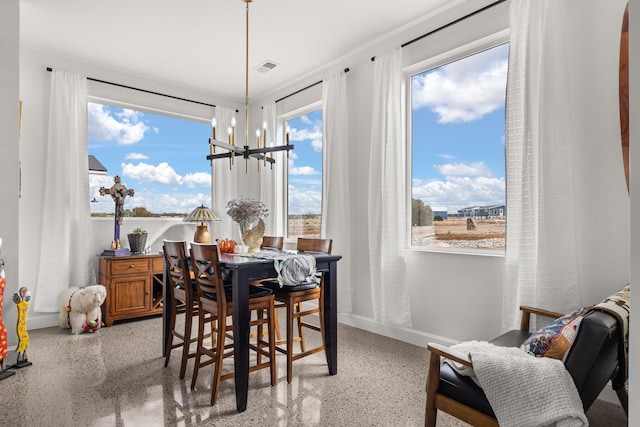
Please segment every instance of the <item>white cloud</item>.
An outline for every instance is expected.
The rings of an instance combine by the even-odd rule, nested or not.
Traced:
[[[141,121],[142,113],[135,111],[125,109],[113,115],[111,110],[101,104],[88,103],[88,136],[90,140],[103,142],[114,141],[122,145],[128,145],[137,143],[143,139],[146,132],[151,129]]]
[[[149,158],[147,155],[140,153],[128,153],[125,157],[125,159],[130,160],[145,160]]]
[[[192,173],[187,174],[183,177],[183,181],[189,188],[193,188],[197,185],[204,186],[211,185],[211,174],[206,172],[198,172]]]
[[[289,168],[289,175],[317,175],[318,173],[313,167],[307,166],[303,166],[299,167],[295,167]]]
[[[167,185],[185,185],[190,188],[194,188],[197,186],[211,186],[211,174],[207,172],[200,172],[190,173],[183,176],[179,175],[167,162],[162,162],[156,166],[141,162],[136,165],[132,163],[122,163],[122,175],[139,181]]]
[[[321,213],[321,204],[322,196],[321,191],[318,191],[307,188],[298,188],[292,185],[289,185],[289,214],[307,214],[312,213],[317,214]]]
[[[505,204],[505,182],[504,178],[485,177],[448,177],[443,180],[435,180],[417,185],[415,180],[412,192],[412,197],[423,200],[425,204],[442,206],[446,206],[449,213],[456,213],[458,209],[475,205],[482,205]]]
[[[176,173],[174,169],[166,162],[162,162],[156,166],[140,162],[136,165],[129,163],[122,163],[122,175],[134,179],[145,182],[158,183],[156,184],[178,185],[182,185],[182,177]]]
[[[504,106],[506,87],[507,63],[506,55],[507,47],[504,45],[448,64],[416,77],[413,80],[413,109],[427,107],[437,114],[439,123],[449,123],[475,121]]]
[[[493,177],[493,172],[482,162],[469,163],[471,164],[458,163],[435,165],[434,166],[441,174],[447,177],[454,176],[472,176]]]
[[[309,140],[311,141],[311,145],[315,151],[322,151],[322,122],[318,121],[314,123],[310,123],[308,119],[306,122],[311,126],[308,128],[300,129],[292,128],[289,133],[291,142],[300,141],[298,142]]]

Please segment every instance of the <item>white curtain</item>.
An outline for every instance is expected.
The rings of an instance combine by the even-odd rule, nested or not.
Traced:
[[[286,166],[286,156],[281,152],[274,152],[273,155],[276,161],[271,168],[268,162],[266,167],[263,167],[264,163],[261,164],[260,175],[260,199],[269,210],[269,215],[265,220],[266,229],[264,234],[274,236],[284,236],[285,213],[284,200],[284,173]],[[273,102],[264,106],[262,112],[262,121],[266,124],[267,146],[270,147],[278,144],[277,135],[283,134],[277,127],[276,103]]]
[[[350,231],[349,220],[351,216],[349,211],[350,199],[348,182],[351,182],[349,175],[350,153],[349,131],[348,127],[349,117],[347,90],[347,76],[344,71],[330,76],[323,81],[323,170],[321,230],[323,238],[333,238],[333,252],[343,256],[338,268],[338,311],[343,312],[352,312],[351,292],[350,263]]]
[[[402,51],[399,49],[376,56],[374,70],[372,125],[369,182],[369,251],[373,309],[374,319],[379,322],[397,326],[411,327],[411,313],[409,291],[406,275],[406,260],[405,256],[407,231],[406,226],[406,166],[404,130],[404,100],[402,62]]]
[[[566,61],[568,54],[563,33],[566,21],[570,16],[563,0],[512,0],[510,18],[511,32],[506,110],[506,147],[508,220],[503,301],[503,330],[517,328],[519,324],[519,306],[523,303],[565,313],[579,304],[580,298],[577,282],[577,269],[574,219],[575,215],[572,155],[573,147],[570,115],[569,70]]]
[[[88,286],[96,283],[94,264],[95,254],[91,253],[89,236],[91,231],[89,199],[88,155],[87,140],[87,86],[85,77],[63,71],[53,70],[51,76],[51,87],[47,149],[42,199],[43,205],[41,212],[41,235],[38,244],[40,251],[36,288],[34,295],[34,310],[41,312],[55,312],[59,311],[58,300],[60,292],[71,286]]]
[[[234,166],[230,169],[230,164],[228,159],[217,159],[212,161],[212,210],[221,221],[211,222],[211,228],[212,242],[217,238],[230,238],[238,240],[239,236],[238,226],[226,213],[226,204],[236,193],[237,185],[236,172],[239,168],[244,172],[244,162],[240,157],[236,157]],[[227,142],[228,138],[228,129],[231,127],[232,119],[235,113],[233,109],[218,106],[215,110],[216,125],[216,139]],[[220,150],[217,152],[226,152],[226,150]]]

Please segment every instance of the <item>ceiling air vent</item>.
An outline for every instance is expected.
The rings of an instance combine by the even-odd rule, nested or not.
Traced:
[[[257,67],[256,68],[257,72],[265,73],[270,71],[280,65],[272,61],[266,60]]]

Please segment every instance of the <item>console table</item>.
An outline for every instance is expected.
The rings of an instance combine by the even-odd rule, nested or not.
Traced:
[[[107,295],[102,307],[103,322],[110,327],[114,321],[141,317],[163,313],[163,284],[164,262],[162,255],[156,254],[153,255],[109,256],[100,256],[99,265],[99,283],[105,286],[107,290]]]

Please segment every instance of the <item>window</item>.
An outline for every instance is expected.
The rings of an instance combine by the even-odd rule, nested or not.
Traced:
[[[125,201],[125,216],[180,216],[191,211],[200,204],[211,206],[211,179],[210,164],[205,158],[208,153],[208,139],[211,134],[211,124],[95,103],[88,103],[88,151],[99,163],[93,163],[93,169],[100,171],[100,163],[107,170],[100,173],[90,173],[90,195],[92,216],[112,216],[115,208],[111,197],[99,195],[99,187],[110,188],[114,183],[114,178],[117,174],[126,188],[134,190],[134,195]]]
[[[290,152],[288,162],[287,220],[287,236],[291,239],[299,237],[320,237],[321,212],[322,208],[322,110],[318,109],[286,120],[286,126],[289,130],[290,142],[295,145],[295,149]]]
[[[464,58],[443,64],[411,76],[410,88],[411,110],[411,246],[462,249],[504,249],[506,220],[508,212],[505,203],[505,162],[504,158],[505,112],[505,99],[508,58],[508,43],[480,51],[470,52]]]

